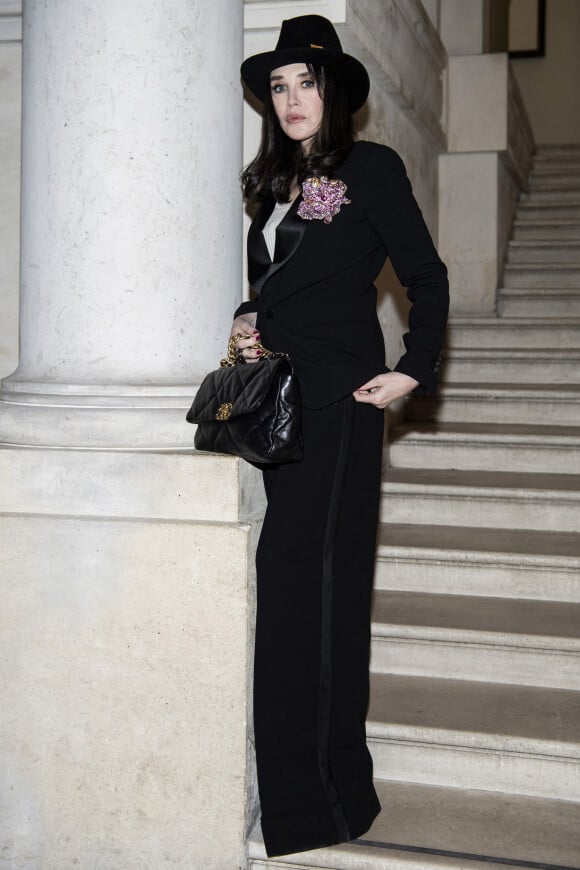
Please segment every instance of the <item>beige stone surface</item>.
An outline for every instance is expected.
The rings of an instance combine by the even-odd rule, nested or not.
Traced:
[[[439,20],[441,37],[449,55],[478,55],[486,50],[486,25],[485,20],[486,4],[485,0],[440,0]]]
[[[440,254],[448,266],[451,289],[451,313],[475,312],[480,313],[494,312],[498,267],[497,253],[498,159],[494,152],[462,154],[441,155],[439,159],[440,175],[440,213],[439,234]]]
[[[244,522],[260,516],[266,503],[260,472],[244,461],[232,456],[200,453],[193,450],[186,452],[52,450],[0,447],[0,513],[55,514],[94,517],[193,520],[211,522]]]
[[[248,733],[247,675],[250,645],[253,527],[206,523],[129,521],[3,516],[0,526],[2,625],[0,653],[3,704],[0,722],[1,766],[4,772],[0,784],[0,867],[24,870],[64,870],[75,867],[114,870],[158,870],[163,867],[212,870],[234,870],[243,866],[247,789],[246,758]]]
[[[507,136],[508,60],[507,53],[449,57],[448,78],[449,96],[448,141],[449,151],[499,151],[507,149]]]
[[[440,249],[449,266],[452,291],[452,312],[490,313],[495,310],[495,290],[501,286],[503,266],[519,193],[526,186],[534,144],[533,135],[516,81],[510,70],[507,53],[455,56],[449,57],[447,126],[449,153],[440,156],[439,196]]]
[[[448,91],[447,131],[449,152],[480,152],[485,151],[506,152],[506,159],[511,170],[517,177],[520,189],[526,185],[534,149],[534,137],[519,87],[513,73],[506,53],[450,57],[447,71]]]
[[[355,54],[368,66],[372,90],[378,87],[391,93],[400,106],[405,108],[413,122],[424,126],[423,135],[428,132],[443,145],[440,126],[443,94],[442,73],[447,61],[445,50],[436,30],[419,0],[387,0],[379,4],[370,0],[351,0],[347,4],[346,25],[341,30],[347,50],[360,46]]]

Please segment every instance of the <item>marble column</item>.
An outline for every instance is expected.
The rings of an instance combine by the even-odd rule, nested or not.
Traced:
[[[17,340],[18,323],[19,233],[20,161],[21,85],[21,12],[14,2],[7,6],[5,0],[0,0],[0,223],[0,379],[11,373],[16,366],[18,357]]]
[[[20,363],[16,372],[3,382],[0,398],[0,443],[52,447],[175,447],[191,445],[192,432],[182,419],[196,383],[222,356],[232,312],[241,294],[241,243],[239,171],[241,164],[241,90],[239,82],[243,5],[241,0],[123,0],[28,0],[25,7],[23,60],[22,211]]]

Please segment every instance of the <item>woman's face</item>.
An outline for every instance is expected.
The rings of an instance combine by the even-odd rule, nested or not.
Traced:
[[[270,82],[273,106],[282,129],[289,138],[302,142],[304,149],[315,135],[321,124],[324,105],[315,80],[304,63],[298,63],[283,66],[273,70],[270,75]]]

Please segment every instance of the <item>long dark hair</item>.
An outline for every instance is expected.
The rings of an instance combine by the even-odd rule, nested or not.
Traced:
[[[313,77],[324,104],[321,123],[308,154],[303,153],[301,142],[290,139],[282,130],[274,109],[270,88],[268,88],[264,106],[261,141],[257,156],[243,171],[241,177],[244,195],[249,202],[261,202],[270,192],[277,202],[288,202],[290,195],[291,186],[295,177],[299,184],[310,175],[325,175],[330,178],[348,154],[353,144],[353,122],[348,100],[347,90],[338,71],[328,66],[307,64],[308,71]]]

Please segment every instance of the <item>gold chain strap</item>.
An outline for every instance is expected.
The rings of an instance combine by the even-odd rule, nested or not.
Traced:
[[[238,354],[237,345],[238,341],[250,337],[242,334],[237,334],[230,337],[228,344],[227,356],[220,361],[220,367],[230,367],[234,366],[240,362]],[[265,348],[260,342],[256,342],[253,348],[257,348],[262,350],[262,355],[261,359],[266,359],[272,356],[274,354]]]

